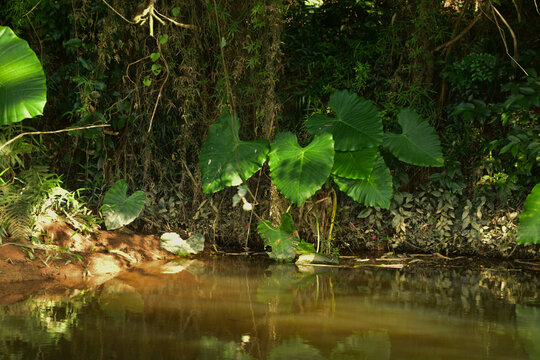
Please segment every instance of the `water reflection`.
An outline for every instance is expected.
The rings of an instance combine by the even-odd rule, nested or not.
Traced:
[[[438,269],[328,269],[287,265],[263,265],[257,260],[224,258],[205,261],[185,260],[167,264],[151,264],[110,281],[97,288],[60,297],[44,295],[0,308],[0,359],[324,359],[540,359],[540,310],[539,306],[540,279],[533,274],[486,271],[482,272]]]

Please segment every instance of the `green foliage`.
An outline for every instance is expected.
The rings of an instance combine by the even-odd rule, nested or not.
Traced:
[[[146,201],[146,194],[142,191],[137,191],[128,197],[127,194],[128,187],[125,180],[119,180],[107,191],[104,197],[102,210],[106,226],[108,230],[112,230],[117,229],[130,223],[138,217],[142,210]]]
[[[273,249],[269,254],[270,257],[278,261],[290,261],[294,260],[296,253],[296,248],[299,241],[292,217],[289,213],[283,213],[281,219],[281,223],[279,228],[274,227],[269,221],[260,221],[257,228],[259,233],[264,238],[264,247],[269,246]]]
[[[523,210],[520,216],[520,222],[518,238],[518,243],[522,244],[527,243],[540,244],[540,182],[533,189],[527,198],[524,205]]]
[[[489,91],[494,82],[497,78],[497,67],[498,59],[493,55],[485,53],[475,53],[474,52],[465,56],[462,60],[458,61],[451,65],[447,71],[442,74],[447,78],[452,85],[454,93],[459,97],[466,99],[470,96],[477,97]]]
[[[398,121],[403,130],[402,134],[386,133],[384,137],[384,147],[400,160],[418,166],[427,166],[442,167],[444,163],[440,141],[434,129],[429,125],[427,121],[422,120],[416,112],[410,109],[402,109],[398,115]]]
[[[335,149],[341,151],[355,151],[367,147],[375,147],[381,144],[383,136],[382,122],[377,108],[370,102],[346,91],[336,91],[330,96],[329,105],[331,109],[335,111],[337,117],[329,117],[318,114],[311,117],[306,124],[308,131],[313,135],[325,132],[329,132],[333,134],[335,142]]]
[[[278,134],[271,146],[271,151],[269,155],[269,164],[272,178],[274,183],[283,195],[294,203],[299,206],[318,191],[325,182],[330,174],[334,159],[334,142],[331,134],[328,133],[315,136],[312,142],[304,148],[300,147],[294,134],[288,132]]]
[[[16,122],[42,114],[46,101],[46,93],[45,76],[41,64],[36,55],[30,48],[27,42],[17,37],[9,27],[0,26],[0,125],[4,125]]]
[[[338,176],[353,179],[364,179],[370,176],[378,154],[377,148],[367,148],[357,151],[335,151],[334,164],[332,170],[332,174]]]
[[[238,131],[240,126],[238,118],[234,115],[226,114],[219,119],[218,122],[211,126],[206,140],[202,147],[199,159],[199,167],[201,171],[203,188],[204,192],[209,194],[221,190],[227,186],[234,186],[239,185],[261,168],[266,159],[269,149],[268,142],[263,139],[252,141],[241,141],[238,137]]]
[[[369,206],[378,206],[387,209],[389,208],[393,192],[392,183],[392,176],[389,170],[381,156],[379,156],[368,178],[352,179],[336,176],[333,181],[338,185],[339,189],[344,192],[356,201]]]
[[[0,179],[0,237],[9,235],[15,239],[19,239],[30,235],[40,214],[47,209],[43,206],[47,198],[54,190],[60,186],[60,178],[55,174],[48,173],[47,169],[43,167],[35,167],[28,170],[21,172],[17,177],[7,181]]]

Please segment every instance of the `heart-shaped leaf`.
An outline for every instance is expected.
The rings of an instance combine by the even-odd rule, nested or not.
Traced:
[[[347,91],[336,91],[331,96],[328,104],[338,117],[332,118],[319,114],[312,116],[307,122],[307,129],[312,134],[320,134],[324,132],[331,132],[335,141],[335,149],[341,151],[355,151],[367,147],[376,147],[382,143],[383,135],[383,129],[382,122],[378,109],[369,101],[361,98]]]
[[[347,152],[337,151],[335,152],[334,163],[332,170],[332,174],[334,175],[351,179],[366,179],[371,173],[378,154],[377,148],[366,148],[361,150]]]
[[[296,253],[296,248],[299,241],[292,217],[289,213],[283,213],[281,219],[281,223],[279,228],[274,227],[269,221],[260,221],[257,228],[260,235],[264,240],[264,246],[270,246],[273,250],[268,254],[272,258],[279,261],[290,261],[294,260]]]
[[[316,192],[324,183],[330,174],[334,159],[334,142],[331,134],[326,133],[315,137],[309,145],[303,148],[298,144],[296,136],[288,131],[277,135],[271,146],[271,150],[269,157],[270,174],[278,190],[289,200],[299,206]]]
[[[376,161],[371,174],[367,179],[349,179],[335,176],[334,181],[340,189],[356,201],[368,206],[378,206],[382,208],[388,209],[390,205],[390,201],[393,193],[392,182],[392,177],[390,171],[381,156],[379,156]]]
[[[398,115],[398,121],[403,130],[402,134],[386,133],[384,137],[384,147],[400,160],[414,165],[440,167],[444,165],[444,161],[440,141],[433,127],[426,121],[421,119],[419,115],[411,109],[405,107]]]
[[[46,79],[41,65],[36,55],[30,48],[27,42],[17,37],[9,27],[0,26],[0,125],[4,125],[16,122],[42,114],[46,101]]]
[[[138,217],[144,206],[146,199],[146,194],[142,191],[137,191],[128,197],[127,194],[128,187],[125,180],[118,180],[106,193],[103,202],[103,213],[107,229],[112,230],[117,229],[130,223]]]
[[[203,191],[208,194],[214,193],[228,186],[234,186],[239,185],[250,177],[261,168],[265,161],[269,150],[268,142],[264,139],[252,141],[241,141],[238,137],[238,131],[240,126],[238,118],[234,115],[227,114],[221,117],[218,122],[210,126],[209,134],[202,148],[199,158],[199,166],[202,176]]]
[[[536,185],[528,196],[524,204],[523,210],[520,216],[520,223],[518,231],[518,243],[525,244],[525,243],[540,244],[540,183]]]

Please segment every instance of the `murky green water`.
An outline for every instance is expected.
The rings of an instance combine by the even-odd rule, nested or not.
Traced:
[[[73,291],[65,295],[42,295],[0,308],[0,359],[383,359],[540,359],[540,280],[537,274],[486,270],[479,272],[456,269],[354,269],[298,268],[293,265],[261,265],[260,261],[236,258],[222,258],[208,261],[183,261],[163,266],[156,264],[124,275],[88,291]]]

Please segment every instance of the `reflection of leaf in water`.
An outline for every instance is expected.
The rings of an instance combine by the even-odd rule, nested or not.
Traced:
[[[540,359],[540,308],[529,306],[516,305],[516,311],[518,332],[524,347],[528,354],[530,359]]]
[[[6,306],[0,306],[0,359],[12,359],[25,358],[20,349],[26,349],[27,354],[40,354],[44,348],[56,343],[61,339],[71,340],[72,330],[84,305],[82,298],[75,297],[71,298],[56,298],[50,296],[42,298],[30,298],[24,301]],[[16,358],[15,353],[21,356]]]
[[[293,303],[298,289],[302,287],[313,284],[313,276],[307,276],[297,273],[296,268],[293,264],[273,264],[267,270],[271,272],[271,276],[266,276],[264,282],[257,288],[257,301],[264,303],[273,303],[278,305],[278,312],[290,312]]]
[[[317,349],[310,345],[306,344],[304,340],[300,338],[288,340],[277,346],[273,348],[268,357],[269,360],[291,359],[306,360],[313,360],[324,359],[324,358]]]
[[[241,345],[232,341],[228,342],[220,340],[214,337],[203,336],[200,340],[199,347],[199,354],[197,358],[199,360],[212,360],[216,359],[227,360],[250,360],[254,358],[245,352],[241,347]]]
[[[330,358],[333,360],[353,360],[374,359],[381,360],[390,359],[390,354],[391,344],[387,331],[367,331],[360,334],[350,336],[338,343],[334,349],[332,350]]]
[[[114,280],[105,284],[100,297],[99,298],[99,304],[103,311],[114,320],[121,323],[125,321],[125,315],[127,311],[135,313],[142,313],[144,309],[144,302],[141,295],[131,286]]]

